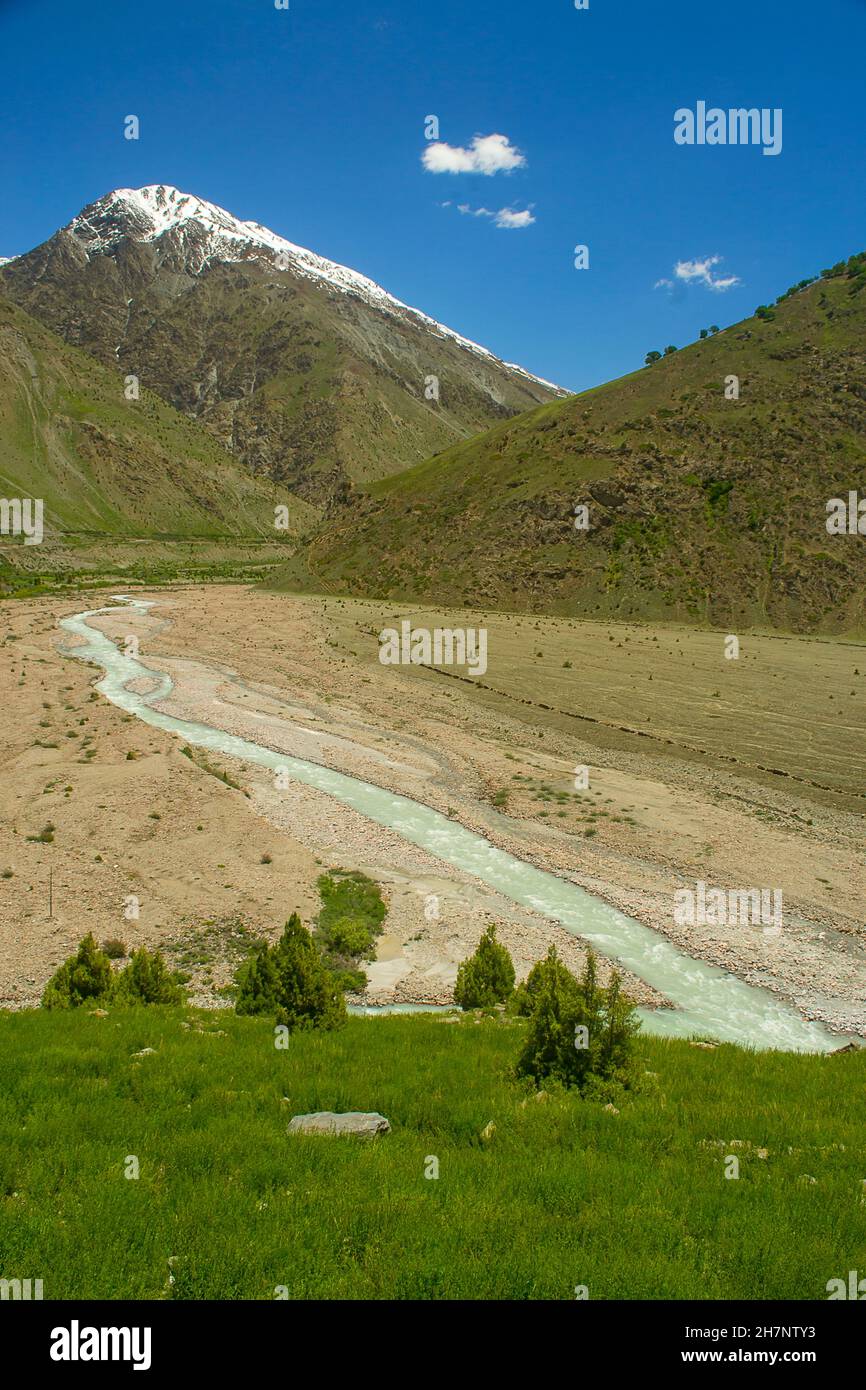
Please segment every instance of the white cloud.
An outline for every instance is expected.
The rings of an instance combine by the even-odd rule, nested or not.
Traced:
[[[497,227],[511,229],[522,228],[533,224],[536,220],[529,209],[517,212],[509,209],[501,209],[497,212],[495,220]]]
[[[520,229],[533,224],[536,220],[529,208],[521,211],[505,208],[494,211],[481,207],[473,209],[469,204],[458,204],[458,210],[461,214],[476,217],[485,217],[493,219],[496,227],[506,229]]]
[[[722,277],[714,275],[713,267],[719,264],[723,258],[717,254],[700,259],[677,261],[672,272],[677,279],[686,283],[697,283],[716,292],[723,292],[741,283],[740,277],[733,275]],[[671,282],[662,280],[656,286],[672,284]]]
[[[508,172],[526,165],[526,160],[522,153],[511,144],[507,136],[496,133],[486,136],[475,135],[469,147],[452,146],[440,140],[427,146],[421,158],[424,168],[430,173],[476,173],[490,176],[500,172]]]

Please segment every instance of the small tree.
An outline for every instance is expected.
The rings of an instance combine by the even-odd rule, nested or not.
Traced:
[[[720,330],[718,325],[711,325],[709,331],[710,334],[713,335],[717,334]]]
[[[116,996],[120,1001],[132,1004],[180,1004],[185,1002],[185,993],[179,982],[167,968],[160,952],[151,953],[143,947],[133,953],[127,965],[116,980]]]
[[[667,345],[664,351],[664,356],[670,355],[678,351],[677,347],[674,345]]]
[[[606,1025],[602,1033],[601,1048],[602,1074],[607,1075],[624,1075],[630,1066],[632,1040],[641,1028],[632,1001],[622,994],[620,973],[614,969],[609,983],[605,1003]]]
[[[538,1001],[542,989],[553,977],[559,990],[576,997],[579,992],[578,981],[558,958],[555,947],[551,947],[546,956],[535,963],[531,969],[526,980],[514,991],[513,1006],[517,1014],[526,1017],[531,1016]]]
[[[347,1018],[344,997],[334,978],[326,969],[320,958],[310,933],[304,928],[298,915],[293,912],[274,951],[274,962],[277,976],[276,995],[277,1008],[276,1021],[292,1030],[332,1029],[344,1025]]]
[[[645,356],[645,364],[650,366],[661,359],[662,354],[656,350],[652,350]]]
[[[513,963],[507,949],[496,941],[496,926],[491,923],[485,930],[473,955],[460,964],[454,990],[454,1001],[463,1009],[492,1007],[495,1003],[504,1003],[514,991],[515,974]]]
[[[578,1015],[577,982],[559,961],[556,949],[552,944],[545,959],[537,967],[528,1035],[517,1066],[518,1075],[533,1077],[537,1082],[546,1077],[557,1076],[566,1081],[570,1080],[574,1064],[569,1054],[574,1050],[574,1020]]]
[[[240,966],[236,976],[238,991],[234,1008],[238,1014],[247,1015],[275,1014],[277,1009],[277,988],[278,980],[273,951],[264,940],[256,944],[253,954]]]
[[[112,972],[108,956],[99,949],[93,935],[89,933],[80,942],[77,953],[61,965],[46,985],[42,999],[42,1006],[47,1009],[63,1009],[81,1006],[85,1003],[107,998],[111,991],[112,983]]]
[[[330,1029],[342,1026],[347,1018],[342,989],[333,973],[327,969],[310,934],[303,925],[297,913],[292,913],[279,940],[273,948],[265,942],[258,943],[252,956],[237,971],[238,993],[234,1010],[241,1014],[271,1014],[291,1031],[316,1028]]]
[[[699,335],[702,340],[707,338],[709,334],[709,330],[705,328],[702,328]]]
[[[579,982],[559,962],[555,947],[551,946],[545,959],[537,966],[527,1038],[517,1066],[518,1075],[531,1077],[537,1082],[552,1078],[583,1091],[596,1079],[626,1081],[628,1073],[632,1040],[639,1028],[633,1005],[621,992],[621,978],[615,970],[606,990],[597,983],[597,962],[593,950],[588,949],[583,973]]]

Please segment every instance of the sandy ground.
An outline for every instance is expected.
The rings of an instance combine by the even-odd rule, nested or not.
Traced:
[[[97,620],[114,639],[138,635],[144,661],[172,674],[176,690],[164,707],[400,791],[443,811],[520,856],[565,875],[699,955],[795,1003],[806,1015],[866,1036],[866,961],[863,911],[866,651],[848,644],[745,637],[739,663],[723,661],[723,634],[475,614],[450,615],[450,623],[488,627],[490,666],[474,685],[440,673],[379,665],[376,632],[404,615],[433,624],[437,618],[380,604],[263,594],[246,588],[214,586],[147,593],[159,603],[144,619],[120,612]],[[7,715],[0,808],[0,960],[0,1006],[34,1004],[45,981],[86,930],[128,944],[160,944],[191,972],[201,1002],[217,999],[251,933],[273,936],[294,908],[309,922],[318,905],[315,880],[325,867],[361,868],[381,882],[390,909],[367,991],[370,1001],[448,1002],[458,964],[494,919],[522,977],[553,939],[572,969],[581,964],[581,944],[558,926],[521,908],[309,787],[276,788],[270,773],[212,756],[241,787],[233,788],[181,753],[181,740],[146,727],[91,693],[96,671],[63,655],[57,618],[77,610],[74,602],[51,599],[2,605],[0,686]],[[784,893],[783,932],[769,937],[758,926],[676,927],[672,894],[700,878],[718,887],[776,887]],[[641,1003],[661,1002],[646,985],[630,980],[630,990]],[[575,790],[574,768],[590,768],[589,788]],[[128,918],[130,895],[140,900],[139,918]]]

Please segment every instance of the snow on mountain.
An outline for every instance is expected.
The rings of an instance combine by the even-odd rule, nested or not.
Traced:
[[[16,257],[8,257],[0,256],[0,266],[2,266],[10,263],[16,259]]]
[[[166,185],[152,185],[137,189],[117,189],[91,204],[63,230],[76,238],[89,256],[104,254],[126,236],[142,242],[156,242],[168,233],[179,232],[184,245],[185,263],[190,272],[197,275],[211,263],[265,260],[271,267],[327,282],[340,292],[357,297],[375,307],[399,317],[411,316],[437,335],[450,338],[471,352],[498,364],[502,361],[487,349],[392,296],[378,284],[354,270],[320,256],[281,237],[256,222],[240,220],[218,206]],[[559,387],[511,363],[503,363],[510,371],[566,395]]]

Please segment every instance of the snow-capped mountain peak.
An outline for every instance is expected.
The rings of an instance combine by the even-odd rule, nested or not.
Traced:
[[[389,314],[418,321],[428,330],[459,343],[463,348],[498,365],[500,361],[492,352],[389,294],[380,285],[356,271],[291,242],[258,223],[239,219],[216,205],[167,185],[151,185],[136,189],[117,189],[89,205],[63,231],[74,237],[89,257],[109,253],[124,237],[146,243],[157,243],[164,237],[180,240],[186,270],[193,275],[201,274],[210,264],[259,261],[278,271],[292,271],[307,278],[323,281],[339,292],[356,297]],[[513,364],[503,364],[513,372],[564,395],[561,389]]]

